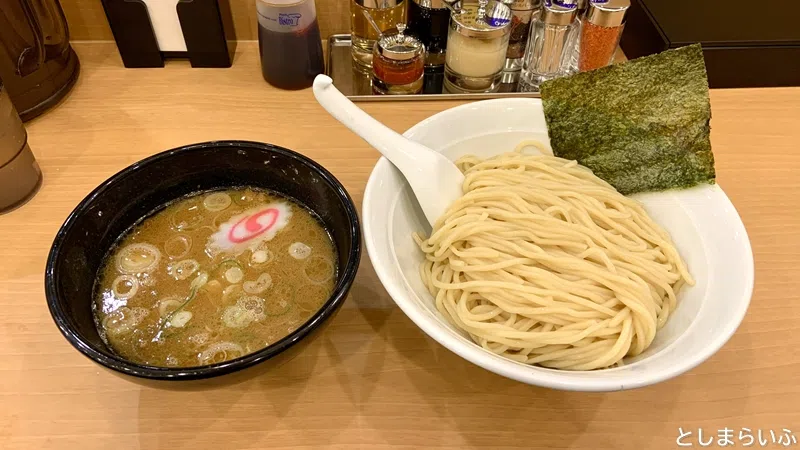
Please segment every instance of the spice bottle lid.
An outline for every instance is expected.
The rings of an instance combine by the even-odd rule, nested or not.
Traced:
[[[546,24],[553,25],[569,25],[575,20],[577,12],[577,0],[545,0],[541,14],[541,21]]]
[[[596,25],[604,27],[616,27],[623,24],[626,12],[630,6],[630,0],[590,0],[586,17],[589,22]]]
[[[412,59],[423,55],[425,51],[425,47],[419,40],[412,36],[403,34],[406,28],[406,24],[397,24],[397,26],[383,33],[379,39],[376,46],[376,51],[385,58],[398,61],[402,61]]]
[[[454,8],[457,12],[451,13],[451,25],[459,34],[471,37],[488,38],[501,37],[509,32],[512,16],[510,8],[506,5],[498,1],[480,0],[476,2],[472,0],[463,0],[455,4]]]

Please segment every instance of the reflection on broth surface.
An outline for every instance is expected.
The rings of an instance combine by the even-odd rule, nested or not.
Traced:
[[[178,200],[143,221],[122,239],[109,255],[99,278],[95,314],[100,334],[117,354],[134,362],[153,366],[186,367],[217,363],[259,350],[290,334],[317,312],[332,293],[337,269],[333,244],[328,234],[310,212],[293,201],[260,190],[238,189],[198,194]]]

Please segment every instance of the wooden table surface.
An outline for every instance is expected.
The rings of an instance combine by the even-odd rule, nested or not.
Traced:
[[[256,43],[241,43],[233,69],[192,69],[180,62],[161,69],[124,70],[113,44],[76,44],[84,68],[75,90],[61,106],[29,124],[30,143],[44,171],[44,186],[29,204],[0,217],[0,449],[135,449],[383,447],[646,449],[676,448],[679,428],[693,433],[686,441],[699,448],[698,432],[702,430],[704,443],[720,429],[751,429],[758,449],[757,429],[772,448],[770,429],[778,440],[785,427],[800,436],[800,170],[800,89],[713,90],[712,144],[717,160],[718,180],[740,213],[749,233],[756,260],[756,286],[750,309],[739,331],[719,353],[691,372],[659,385],[626,392],[599,394],[560,392],[516,383],[473,366],[427,337],[394,304],[380,284],[366,256],[346,305],[330,326],[303,354],[268,375],[226,389],[180,393],[141,387],[102,370],[70,346],[51,321],[43,291],[43,268],[51,241],[67,214],[90,190],[117,171],[142,158],[168,148],[212,139],[242,139],[268,142],[292,148],[321,162],[342,181],[358,205],[378,153],[327,115],[315,102],[310,91],[282,92],[270,88],[261,80]],[[395,102],[363,105],[367,111],[399,131],[458,102]]]

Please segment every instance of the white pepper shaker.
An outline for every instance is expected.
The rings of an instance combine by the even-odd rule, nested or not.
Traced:
[[[573,49],[570,43],[577,12],[577,4],[572,0],[545,0],[540,16],[533,19],[528,45],[526,49],[520,81],[520,91],[538,91],[540,84],[547,80],[566,75]]]

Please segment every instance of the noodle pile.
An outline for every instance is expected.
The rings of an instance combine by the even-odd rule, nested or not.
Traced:
[[[620,365],[624,356],[635,356],[647,349],[676,306],[676,293],[684,283],[695,284],[668,234],[655,223],[637,201],[627,198],[577,162],[550,156],[535,156],[514,152],[483,160],[468,155],[456,162],[465,175],[464,196],[454,203],[437,222],[429,239],[414,237],[427,258],[421,267],[422,280],[434,297],[438,311],[485,349],[519,362],[569,370],[591,370]]]

